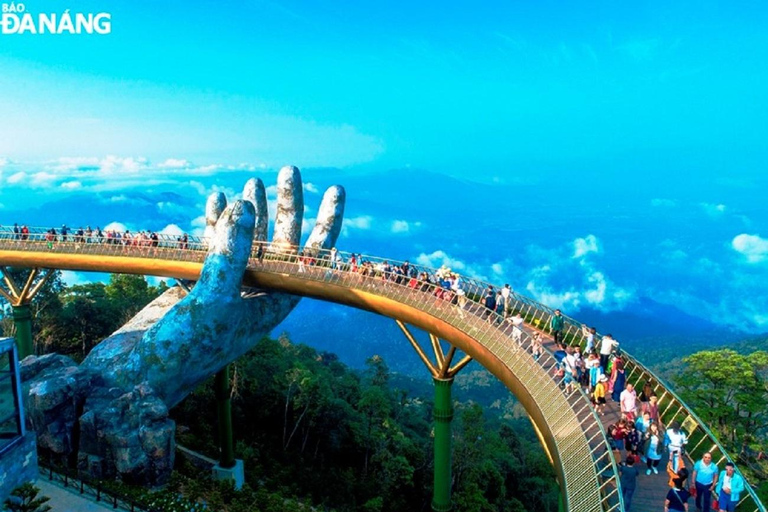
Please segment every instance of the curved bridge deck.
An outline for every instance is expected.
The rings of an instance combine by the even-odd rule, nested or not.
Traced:
[[[244,279],[247,286],[285,292],[343,304],[374,312],[414,325],[442,338],[471,356],[507,385],[526,409],[557,472],[567,509],[573,511],[606,512],[624,510],[617,474],[617,466],[608,444],[603,421],[612,417],[598,417],[583,390],[566,397],[552,371],[555,361],[550,346],[537,362],[529,350],[534,327],[545,335],[553,310],[526,297],[512,293],[512,309],[524,314],[527,326],[520,345],[512,339],[510,325],[495,314],[489,322],[487,309],[479,303],[488,284],[468,277],[460,276],[463,298],[447,294],[442,299],[435,296],[435,283],[384,271],[384,259],[357,255],[357,259],[375,263],[370,271],[362,272],[350,264],[350,254],[339,253],[341,260],[332,269],[326,253],[309,248],[302,259],[296,255],[300,249],[272,251],[268,243],[255,243]],[[50,239],[43,229],[34,229],[25,239],[12,234],[0,237],[0,265],[6,266],[140,274],[194,280],[198,277],[207,251],[204,240],[196,238],[184,242],[163,236],[157,244],[128,245],[75,237]],[[696,458],[704,451],[719,451],[723,460],[730,459],[704,425],[664,384],[638,362],[629,356],[626,366],[629,382],[651,380],[659,395],[662,422],[667,423],[685,416],[693,419],[686,423],[693,426],[689,453]],[[654,479],[640,477],[633,510],[641,510],[639,503],[647,502],[648,511],[664,505],[653,496],[666,490],[666,481],[661,474]],[[572,344],[583,343],[580,323],[566,317],[566,341]],[[739,505],[739,510],[766,512],[750,488]],[[433,277],[440,271],[412,265],[413,270]]]

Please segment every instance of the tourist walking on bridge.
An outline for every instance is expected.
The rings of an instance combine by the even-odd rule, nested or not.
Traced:
[[[607,377],[601,374],[595,386],[593,394],[596,406],[596,410],[599,414],[604,415],[604,411],[606,403],[605,394],[606,396],[606,387]]]
[[[670,461],[669,463],[673,472],[677,472],[680,467],[684,467],[685,465],[682,459],[682,451],[685,444],[687,444],[687,437],[683,431],[680,428],[680,423],[674,420],[666,432],[665,444],[668,448],[670,456]]]
[[[555,343],[559,343],[563,340],[564,318],[560,310],[556,309],[551,319],[550,326],[552,333],[553,338]]]
[[[618,344],[613,338],[611,334],[606,334],[602,339],[601,343],[600,354],[600,365],[602,369],[603,373],[607,374],[607,369],[609,358],[614,348],[618,346]]]
[[[690,493],[684,489],[684,485],[685,479],[678,477],[674,479],[674,487],[668,491],[665,502],[665,512],[673,511],[684,512],[688,512],[688,504],[687,502],[690,496]]]
[[[635,466],[635,457],[627,457],[626,461],[619,465],[620,480],[624,505],[624,510],[628,512],[631,510],[632,497],[636,488],[637,477],[639,473],[638,469]]]
[[[626,388],[620,394],[620,398],[621,412],[630,422],[634,422],[636,415],[636,393],[634,387],[631,383],[627,383]]]
[[[726,463],[725,470],[721,471],[717,482],[716,491],[718,495],[719,512],[734,512],[737,505],[741,497],[741,493],[745,491],[745,483],[743,478],[739,475],[735,473],[735,465],[730,461]]]
[[[501,291],[504,301],[505,306],[504,313],[504,318],[506,319],[511,311],[511,288],[509,284],[505,284]]]
[[[711,452],[705,452],[700,461],[696,462],[692,471],[692,480],[695,486],[696,507],[699,512],[710,512],[711,501],[712,493],[716,487],[718,479],[718,467],[712,460]]]
[[[662,437],[657,423],[651,423],[645,436],[647,449],[646,452],[646,460],[647,466],[646,475],[650,475],[652,470],[654,474],[658,474],[658,467],[660,462],[662,450]]]

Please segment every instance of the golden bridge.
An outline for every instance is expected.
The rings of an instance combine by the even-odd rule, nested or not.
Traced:
[[[435,283],[383,272],[384,258],[362,255],[355,257],[373,263],[372,270],[364,272],[350,264],[351,254],[339,252],[335,265],[321,254],[301,256],[299,248],[272,248],[268,242],[255,242],[243,281],[245,287],[288,293],[341,304],[376,313],[396,320],[439,386],[441,382],[449,386],[455,374],[473,358],[505,384],[525,408],[558,476],[565,511],[607,512],[624,510],[617,463],[608,441],[605,426],[619,418],[617,410],[609,405],[606,416],[598,416],[582,389],[566,396],[555,373],[554,345],[548,331],[553,309],[512,291],[511,310],[520,312],[526,321],[521,343],[513,339],[509,323],[480,304],[489,283],[465,276],[459,276],[463,297],[437,296]],[[0,266],[33,269],[25,284],[13,282],[3,267],[7,289],[0,287],[0,293],[17,308],[23,308],[40,288],[46,269],[135,274],[196,281],[208,251],[205,239],[193,237],[183,240],[160,234],[158,240],[133,243],[82,236],[52,237],[45,228],[34,228],[27,234],[3,233],[0,239]],[[708,451],[719,466],[733,460],[699,417],[663,382],[637,360],[624,352],[627,381],[640,387],[648,381],[659,398],[659,419],[664,426],[679,420],[688,436],[687,456],[695,461]],[[665,475],[640,476],[633,500],[633,510],[655,510],[661,508],[668,488]],[[436,445],[438,428],[448,429],[448,480],[447,495],[438,496],[439,465],[446,465],[445,454],[439,455],[436,447],[434,510],[450,510],[450,422],[452,407],[448,393],[448,400],[436,405]],[[565,342],[571,345],[585,345],[583,325],[565,316]],[[767,512],[749,484],[738,506],[738,511]],[[429,332],[434,358],[434,362],[409,331],[408,324]],[[533,333],[542,333],[545,352],[537,361],[530,352]],[[419,274],[437,275],[438,270],[410,264]],[[454,364],[457,349],[466,355]],[[389,258],[388,264],[402,264]],[[449,343],[447,352],[441,340]],[[488,315],[496,315],[489,323]]]

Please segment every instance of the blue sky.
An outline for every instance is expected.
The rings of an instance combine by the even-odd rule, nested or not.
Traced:
[[[754,331],[768,328],[768,233],[765,200],[768,115],[768,8],[763,2],[588,2],[360,3],[244,2],[238,3],[77,1],[65,6],[73,12],[111,12],[111,35],[0,35],[0,223],[44,223],[53,214],[73,225],[118,222],[137,228],[198,230],[205,193],[224,188],[232,198],[249,176],[261,175],[270,186],[276,169],[288,163],[300,166],[315,190],[338,182],[348,186],[350,202],[344,243],[350,248],[452,265],[493,280],[512,282],[517,289],[573,311],[589,306],[609,311],[627,309],[645,296],[719,323]],[[64,11],[60,1],[26,2],[28,13]],[[308,201],[321,197],[309,190]]]

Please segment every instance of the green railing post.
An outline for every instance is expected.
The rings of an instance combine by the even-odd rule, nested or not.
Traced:
[[[433,413],[435,422],[434,449],[434,483],[432,507],[433,512],[449,512],[452,508],[451,498],[452,434],[451,424],[453,417],[453,410],[451,394],[451,388],[454,378],[446,379],[434,378],[435,392],[434,408]]]
[[[220,455],[219,466],[222,468],[231,468],[235,466],[235,459],[234,455],[231,410],[231,393],[229,380],[229,365],[227,365],[215,375],[215,392],[217,401],[218,423],[218,429],[220,449]]]
[[[29,304],[24,305],[12,306],[13,318],[16,330],[16,336],[15,334],[19,360],[21,360],[34,353],[31,320],[32,316]]]

